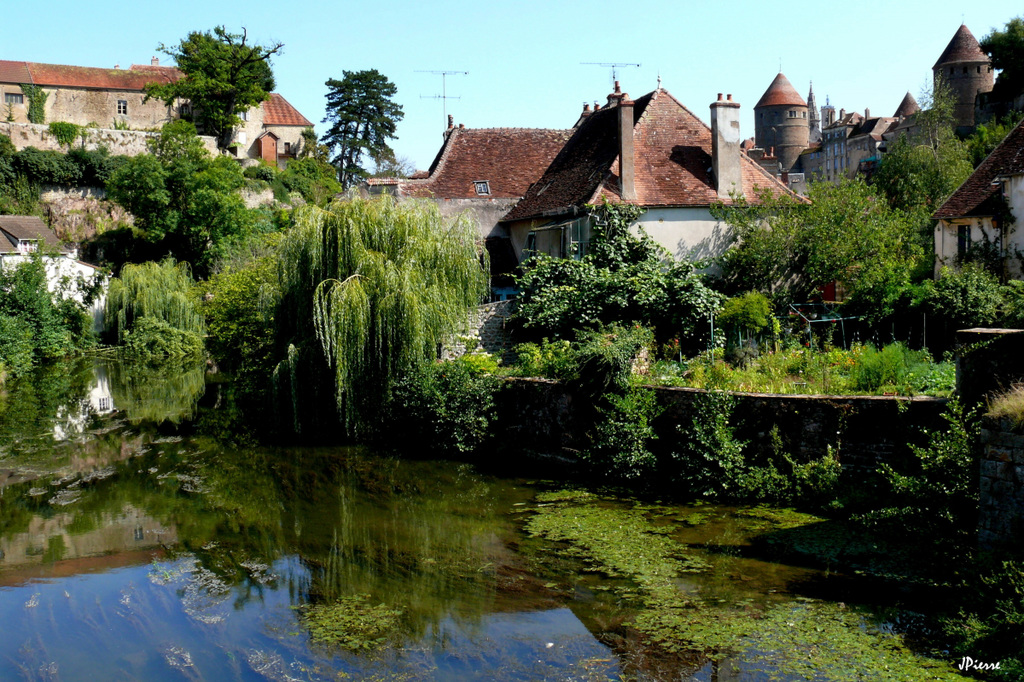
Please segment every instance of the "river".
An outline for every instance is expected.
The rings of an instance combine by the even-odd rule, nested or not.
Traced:
[[[879,593],[877,582],[772,551],[773,541],[809,529],[829,529],[827,520],[786,510],[671,504],[573,488],[563,482],[499,475],[463,462],[398,459],[360,448],[271,448],[245,444],[244,434],[217,434],[217,398],[206,392],[203,367],[159,369],[126,368],[113,361],[87,360],[46,368],[0,394],[0,680],[740,680],[957,679],[951,661],[914,651],[914,628],[924,617],[906,596]]]

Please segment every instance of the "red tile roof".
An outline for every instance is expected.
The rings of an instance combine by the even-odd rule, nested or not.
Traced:
[[[569,137],[572,131],[564,130],[503,128],[453,128],[446,134],[446,138],[425,179],[410,179],[399,183],[398,193],[402,197],[479,198],[474,182],[488,181],[491,198],[521,198],[530,186],[544,171]]]
[[[784,75],[780,72],[772,82],[754,108],[769,106],[807,106],[807,104]]]
[[[269,101],[263,102],[264,116],[263,123],[266,127],[270,125],[310,127],[314,125],[294,108],[287,100],[277,93],[271,93]]]
[[[634,106],[634,181],[638,204],[649,207],[707,207],[719,201],[711,174],[711,129],[666,91],[662,90],[636,99]],[[618,112],[616,107],[605,107],[591,114],[579,127],[543,175],[503,220],[508,221],[575,212],[585,204],[598,202],[602,196],[613,202],[620,201],[619,186]],[[783,194],[794,196],[784,185],[745,155],[741,154],[743,190],[748,200],[754,199],[758,188],[767,188],[776,196]]]
[[[964,62],[989,62],[989,57],[981,49],[978,42],[968,28],[962,24],[957,31],[933,67],[933,69],[949,63]]]
[[[23,84],[31,84],[31,76],[28,70],[26,62],[10,61],[0,60],[0,82],[4,83]]]
[[[30,75],[30,83],[43,86],[117,90],[142,91],[147,82],[172,82],[182,77],[183,73],[172,67],[151,67],[126,69],[109,69],[24,62]]]
[[[26,216],[4,215],[0,217],[0,253],[16,253],[18,240],[38,240],[43,244],[43,248],[61,248],[62,244],[56,236],[38,216]]]
[[[1024,174],[1024,121],[1022,121],[982,163],[974,172],[933,215],[933,219],[949,219],[973,216],[994,215],[998,209],[998,199],[1001,188],[997,180],[1000,176]]]

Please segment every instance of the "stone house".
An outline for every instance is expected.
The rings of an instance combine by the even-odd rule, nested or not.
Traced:
[[[676,258],[703,259],[721,255],[732,241],[727,225],[711,216],[711,206],[718,202],[729,204],[740,196],[754,202],[761,189],[778,195],[796,196],[774,176],[741,151],[738,103],[721,97],[711,105],[711,127],[702,121],[668,92],[660,88],[633,101],[617,85],[606,105],[591,111],[587,107],[567,143],[518,204],[503,219],[517,254],[522,259],[537,251],[554,256],[579,258],[586,253],[590,235],[591,217],[586,205],[600,204],[603,200],[636,204],[646,208],[637,225]]]
[[[1024,122],[1021,122],[932,216],[937,222],[934,235],[937,276],[943,266],[951,266],[972,255],[996,256],[1002,261],[1005,277],[1019,279],[1023,277],[1022,261],[1024,257],[1024,231],[1020,220],[1024,217]]]
[[[441,148],[427,172],[419,173],[408,179],[370,178],[363,185],[363,190],[371,195],[388,193],[402,199],[420,199],[435,201],[445,217],[468,212],[478,226],[479,234],[489,252],[493,286],[500,290],[512,285],[509,276],[518,263],[507,227],[500,222],[526,193],[531,184],[540,177],[571,135],[571,130],[505,128],[465,128],[462,124],[456,127],[450,117]]]
[[[77,251],[64,245],[39,217],[3,215],[0,219],[0,270],[16,267],[31,258],[33,253],[42,251],[50,292],[60,291],[64,297],[71,297],[82,303],[85,289],[91,286],[98,279],[106,281],[106,276],[102,269],[77,259]],[[100,295],[93,302],[88,312],[92,319],[94,331],[102,331],[105,295]]]
[[[29,98],[22,89],[23,85],[37,86],[46,96],[44,110],[46,122],[60,121],[108,129],[157,130],[167,122],[192,115],[191,106],[186,100],[169,107],[156,98],[145,102],[144,85],[153,82],[174,82],[184,76],[177,68],[162,66],[155,56],[148,65],[133,65],[127,69],[109,69],[0,60],[0,90],[3,100],[0,118],[14,124],[28,124]],[[279,94],[271,93],[269,100],[247,112],[239,112],[244,124],[235,133],[235,154],[242,159],[262,160],[283,167],[297,152],[301,144],[301,131],[313,125]]]

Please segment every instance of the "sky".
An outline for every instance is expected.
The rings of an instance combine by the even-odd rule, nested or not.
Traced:
[[[419,169],[428,169],[441,144],[446,112],[468,128],[569,128],[575,123],[584,103],[604,102],[612,87],[612,68],[590,64],[633,64],[617,69],[622,90],[637,98],[661,85],[705,122],[718,92],[729,93],[741,104],[741,134],[753,137],[753,107],[780,69],[805,99],[812,81],[819,108],[828,99],[835,108],[891,116],[908,90],[917,98],[929,85],[933,65],[962,22],[979,39],[1024,12],[1020,0],[879,2],[801,4],[739,0],[728,2],[575,1],[541,2],[535,0],[350,2],[309,0],[224,2],[188,0],[160,3],[50,0],[39,2],[4,2],[4,37],[0,44],[0,59],[98,67],[148,64],[153,55],[170,62],[157,46],[175,45],[191,31],[205,31],[221,25],[261,43],[284,43],[283,52],[273,60],[277,90],[324,133],[325,80],[343,78],[343,72],[376,69],[398,86],[396,100],[405,110],[391,148]],[[442,99],[442,76],[437,71],[461,72],[443,78],[447,99]]]

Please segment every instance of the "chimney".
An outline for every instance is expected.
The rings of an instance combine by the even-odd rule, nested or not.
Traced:
[[[712,170],[718,197],[724,200],[730,198],[730,192],[742,196],[742,173],[740,148],[739,103],[733,101],[730,93],[725,100],[719,92],[718,100],[710,105],[711,113],[712,148]]]
[[[844,117],[845,119],[845,109],[840,109],[839,118],[841,121]]]
[[[622,201],[635,201],[636,197],[634,173],[634,139],[633,135],[634,121],[634,102],[624,92],[620,96],[618,111],[619,133],[620,188]]]
[[[870,109],[866,107],[865,109],[864,118],[866,119],[870,118]]]
[[[159,66],[159,58],[155,56],[151,57],[151,66]]]
[[[453,115],[448,115],[448,128],[449,130],[454,128],[454,119]]]

